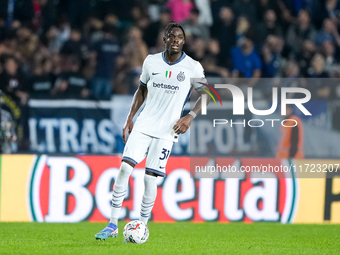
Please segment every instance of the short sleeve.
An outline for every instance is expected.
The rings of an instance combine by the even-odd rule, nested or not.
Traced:
[[[143,63],[142,70],[140,77],[140,83],[145,86],[147,86],[147,83],[149,80],[150,79],[148,69],[148,61],[149,55],[144,61]]]
[[[202,66],[198,61],[197,63],[194,70],[194,75],[191,80],[191,84],[196,90],[200,90],[206,87],[207,81],[205,77],[204,70]]]

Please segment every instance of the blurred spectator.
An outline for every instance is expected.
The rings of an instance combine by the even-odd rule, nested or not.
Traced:
[[[255,0],[237,0],[239,1],[234,1],[232,7],[236,16],[236,17],[243,16],[247,17],[248,20],[253,24],[257,24],[258,20],[257,13],[257,9],[256,5]]]
[[[90,5],[91,1],[75,0],[68,0],[67,3],[67,10],[71,26],[74,27],[82,27],[85,22],[87,19],[90,13]]]
[[[108,13],[104,18],[104,24],[114,27],[117,33],[120,35],[121,23],[118,17],[118,16],[113,13]]]
[[[300,85],[301,79],[299,79],[300,75],[300,69],[298,65],[294,60],[289,60],[284,68],[283,77],[285,78],[281,80],[281,87],[300,87]],[[293,98],[295,97],[295,93],[290,93],[286,96],[289,98]]]
[[[119,8],[119,1],[111,0],[97,0],[96,3],[94,11],[94,15],[98,18],[102,20],[108,13],[116,13]],[[123,11],[122,9],[121,11]],[[125,9],[124,11],[126,11]],[[124,15],[126,15],[125,13]]]
[[[15,125],[14,121],[10,112],[2,108],[0,113],[1,115],[0,129],[1,127],[0,146],[0,153],[2,154],[6,154],[13,153],[17,151],[17,148],[15,142],[17,138],[14,126],[16,126]]]
[[[96,17],[95,16],[91,16],[84,25],[84,33],[87,38],[89,41],[89,42],[93,44],[97,42],[103,38],[103,34],[104,34],[102,29],[104,25],[104,22]]]
[[[248,36],[252,36],[250,37],[255,38],[255,30],[254,30],[250,21],[246,16],[239,16],[237,20],[236,32],[237,38],[237,43],[239,44],[243,39],[246,33]]]
[[[7,4],[8,6],[8,1],[0,1],[0,18],[5,25],[6,25],[7,13],[8,9]]]
[[[53,85],[53,78],[51,74],[45,71],[43,64],[45,64],[46,62],[42,64],[38,63],[33,67],[33,76],[28,80],[27,89],[29,93],[32,98],[49,98]]]
[[[23,24],[27,25],[30,24],[34,16],[34,14],[33,1],[23,0],[9,0],[8,3],[9,4],[14,3],[13,18],[15,20],[20,20]],[[11,15],[8,11],[7,15],[7,19],[9,19],[10,14]],[[10,10],[6,8],[6,10],[8,10],[9,11]]]
[[[56,10],[55,6],[51,0],[38,0],[39,5],[41,14],[40,13],[41,17],[40,24],[42,31],[39,31],[43,33],[47,31],[50,27],[56,23]]]
[[[58,68],[54,68],[53,63],[51,55],[49,58],[44,58],[41,63],[43,71],[43,73],[48,74],[52,77],[53,83],[56,76],[54,75],[57,73],[56,70]]]
[[[264,44],[262,48],[262,56],[263,62],[262,77],[266,78],[270,78],[279,77],[282,75],[283,66],[284,66],[286,61],[281,55],[284,43],[283,39],[279,37],[272,35],[268,35]]]
[[[263,18],[268,10],[272,10],[274,11],[276,16],[279,21],[280,19],[280,10],[278,5],[278,1],[266,0],[258,0],[256,1],[257,13],[257,17],[259,18]]]
[[[278,23],[277,22],[277,18],[276,14],[273,9],[269,9],[264,13],[263,20],[257,27],[256,32],[256,38],[257,38],[256,42],[258,45],[262,44],[269,34],[270,35],[282,36],[282,30]]]
[[[299,66],[300,66],[301,72],[302,77],[307,77],[308,75],[308,69],[310,65],[311,61],[311,60],[316,52],[316,47],[313,41],[309,40],[305,40],[302,45],[302,49],[301,50],[296,56],[296,60]]]
[[[63,41],[67,41],[69,38],[71,34],[71,26],[68,20],[66,19],[60,19],[62,20],[58,23],[58,27],[60,34],[61,40]]]
[[[149,1],[148,9],[148,13],[150,17],[151,22],[155,22],[159,20],[160,18],[161,11],[163,7],[163,0],[153,0]]]
[[[211,10],[211,5],[210,0],[195,0],[195,5],[199,11],[199,24],[201,24],[210,27],[213,23],[212,15]]]
[[[337,0],[326,0],[325,3],[326,10],[328,14],[328,17],[332,19],[335,22],[337,22],[339,17],[340,17],[340,2]]]
[[[319,46],[325,41],[330,41],[335,45],[339,47],[340,47],[340,36],[335,25],[331,19],[325,19],[323,23],[322,29],[316,34],[315,41],[316,45]]]
[[[63,45],[60,51],[61,54],[65,57],[76,55],[81,61],[82,66],[84,66],[88,60],[90,56],[90,51],[89,46],[86,41],[82,38],[82,35],[80,29],[76,28],[72,28],[71,32],[70,37]]]
[[[147,47],[145,43],[142,39],[142,34],[140,30],[136,27],[131,27],[128,32],[127,37],[127,41],[123,44],[122,51],[122,55],[118,56],[116,61],[117,67],[116,75],[114,83],[114,92],[120,94],[133,94],[137,88],[139,84],[139,78],[142,66],[144,60],[148,54]]]
[[[21,103],[21,105],[26,105],[29,95],[25,92],[24,83],[24,78],[20,73],[18,69],[18,65],[17,62],[14,57],[7,57],[5,60],[4,66],[4,70],[0,75],[0,88],[5,94],[9,96],[16,101]]]
[[[33,56],[36,52],[38,45],[38,37],[27,27],[23,26],[17,30],[17,35],[18,41],[17,50],[25,59],[30,60],[34,57]]]
[[[110,99],[112,92],[112,80],[114,72],[114,66],[116,57],[120,54],[120,48],[113,32],[113,28],[109,26],[105,26],[103,29],[104,35],[103,39],[99,40],[93,47],[96,53],[96,64],[95,75],[92,81],[92,92],[94,96],[100,99]]]
[[[212,0],[210,1],[211,5],[211,10],[213,22],[212,26],[216,25],[219,22],[220,18],[220,12],[222,8],[227,7],[231,7],[231,0]]]
[[[142,35],[141,30],[135,27],[131,27],[128,33],[128,40],[127,44],[124,45],[124,50],[123,54],[127,57],[126,61],[127,60],[131,69],[136,69],[134,68],[140,69],[142,66],[144,60],[148,54],[147,48],[145,43],[142,39]]]
[[[307,10],[311,17],[311,20],[314,26],[318,29],[320,29],[324,20],[329,17],[326,5],[327,0],[304,0],[304,2],[302,6],[303,9]]]
[[[57,96],[68,98],[87,98],[90,94],[89,84],[80,70],[81,65],[79,60],[77,56],[73,56],[68,59],[68,66],[67,71],[63,72],[57,77],[56,81],[52,90],[52,95]]]
[[[198,61],[202,61],[204,59],[206,52],[206,41],[202,38],[197,38],[193,40],[191,45],[190,46],[189,53],[194,59]]]
[[[38,0],[32,0],[33,5],[34,15],[31,22],[32,26],[32,28],[35,32],[39,33],[41,32],[42,20],[41,11],[41,7]]]
[[[218,60],[219,65],[227,67],[231,67],[230,52],[231,48],[236,45],[236,24],[234,19],[234,15],[232,9],[228,7],[222,7],[219,14],[220,19],[219,19],[218,23],[214,24],[213,29],[213,37],[218,39],[219,44],[221,50],[219,55]]]
[[[16,34],[10,33],[12,34],[7,35],[4,40],[0,43],[0,55],[3,54],[9,55],[13,55],[13,56],[18,54],[17,50],[16,52],[17,44],[17,39],[15,35]]]
[[[0,16],[0,42],[1,42],[6,38],[7,34],[6,26],[6,22],[5,18]]]
[[[106,15],[110,14],[114,14],[117,15],[118,19],[125,25],[123,26],[128,26],[132,20],[132,11],[131,13],[132,8],[136,5],[134,0],[126,0],[122,1],[112,0],[98,0],[95,2],[95,6],[94,10],[95,14],[98,18],[103,19]]]
[[[311,92],[312,99],[326,99],[330,96],[331,88],[330,79],[325,80],[320,78],[329,78],[329,74],[325,72],[324,67],[324,58],[320,53],[316,53],[313,58],[311,63],[312,65],[310,71],[310,75],[309,77],[314,79],[309,79],[308,85],[307,89]]]
[[[71,33],[71,30],[70,25],[67,20],[61,20],[59,24],[59,26],[55,25],[52,26],[47,30],[42,38],[46,45],[50,53],[55,54],[55,53],[59,53],[61,48],[64,44],[69,38]]]
[[[47,31],[45,35],[46,35],[46,42],[48,49],[50,53],[59,53],[60,49],[64,43],[67,39],[68,38],[63,37],[61,32],[60,32],[56,26],[51,26]]]
[[[220,49],[221,51],[219,43],[217,39],[212,38],[210,39],[209,40],[207,46],[206,53],[213,56],[214,58],[218,58],[218,57],[220,53]]]
[[[170,16],[170,11],[167,9],[163,9],[160,14],[160,19],[157,21],[150,23],[148,26],[145,30],[143,35],[143,39],[146,43],[151,52],[159,52],[153,48],[157,47],[156,46],[159,39],[160,38],[162,42],[163,33],[165,26],[171,21]],[[163,43],[161,43],[161,44],[163,48]]]
[[[316,31],[314,27],[310,22],[310,17],[307,11],[305,10],[301,10],[298,15],[298,20],[297,24],[293,24],[289,27],[286,38],[286,41],[288,45],[293,52],[294,54],[298,54],[301,50],[303,43],[303,41],[308,40],[314,41],[315,35],[316,35]]]
[[[62,57],[58,54],[53,54],[50,59],[46,59],[46,62],[43,67],[45,72],[51,73],[54,78],[55,79],[63,70],[61,58]]]
[[[322,45],[322,52],[325,58],[325,62],[324,69],[329,75],[329,76],[334,77],[338,71],[339,69],[339,63],[337,59],[335,57],[335,48],[332,42],[330,41],[325,41]]]
[[[193,8],[192,10],[191,8],[189,19],[188,19],[182,23],[183,28],[185,31],[186,35],[186,39],[190,39],[191,36],[198,37],[202,38],[209,39],[210,35],[208,27],[206,25],[202,24],[199,23],[199,11],[197,8]]]
[[[232,77],[239,78],[255,78],[250,81],[249,85],[254,85],[257,79],[261,77],[261,73],[262,65],[261,59],[254,49],[254,43],[250,38],[245,36],[242,41],[241,46],[233,48],[231,52],[232,64]]]
[[[289,78],[298,78],[300,75],[300,69],[298,65],[294,60],[289,60],[291,61],[288,61],[284,69],[284,76],[282,77]],[[292,84],[291,83],[287,84],[281,86],[283,87],[294,87],[290,85]]]
[[[296,17],[299,12],[303,6],[303,1],[287,0],[283,0],[279,1],[280,8],[283,13],[283,14],[285,17],[285,19],[288,19],[290,17]]]
[[[170,10],[171,14],[171,20],[175,21],[180,23],[181,22],[189,18],[191,9],[194,8],[194,5],[191,0],[169,0],[166,5],[166,7]]]
[[[279,7],[280,13],[280,20],[281,26],[285,35],[290,25],[296,23],[296,17],[297,13],[295,13],[295,11],[294,7],[289,4],[294,1],[295,0],[279,0],[281,1],[277,1]],[[286,2],[291,2],[289,3]]]
[[[210,39],[208,43],[208,46],[206,50],[205,56],[202,60],[201,63],[204,68],[206,77],[218,77],[225,78],[229,77],[229,73],[227,69],[218,65],[218,56],[220,52],[220,47],[218,41],[214,39]]]
[[[321,53],[316,53],[312,59],[311,63],[311,67],[309,71],[309,77],[312,78],[329,78],[329,75],[325,72],[324,68],[325,60],[324,62],[324,58]]]
[[[133,21],[134,25],[143,31],[151,22],[149,15],[147,11],[147,7],[146,2],[142,1],[138,1],[134,7],[132,7],[132,13]]]

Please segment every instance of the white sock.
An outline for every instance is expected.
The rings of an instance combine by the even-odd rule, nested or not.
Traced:
[[[111,210],[111,214],[110,223],[112,223],[118,226],[118,222],[119,214],[123,201],[127,191],[128,183],[130,174],[132,173],[133,167],[128,164],[124,162],[122,162],[118,175],[114,184],[113,193],[112,192]]]
[[[144,179],[144,193],[141,206],[140,218],[139,220],[143,221],[147,226],[148,220],[149,219],[157,194],[157,177],[145,174]]]

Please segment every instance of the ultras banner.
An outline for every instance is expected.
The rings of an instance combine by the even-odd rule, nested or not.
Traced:
[[[39,153],[82,153],[109,154],[113,152],[117,146],[115,137],[117,133],[117,129],[111,119],[111,106],[109,102],[84,100],[61,99],[59,100],[30,100],[29,105],[29,124],[31,151]]]
[[[271,177],[261,177],[261,173],[246,172],[239,177],[226,178],[221,175],[217,175],[212,178],[192,178],[190,171],[190,161],[194,160],[203,165],[207,165],[210,159],[206,158],[170,157],[167,168],[167,177],[158,179],[158,194],[152,213],[152,220],[156,222],[170,222],[183,221],[202,222],[206,221],[231,222],[264,222],[299,223],[340,223],[340,170],[324,173],[320,178],[297,178],[280,173],[271,172]],[[75,222],[83,221],[98,222],[106,222],[110,215],[110,204],[112,187],[119,170],[121,158],[116,156],[87,156],[65,157],[42,155],[2,155],[1,159],[0,204],[0,221]],[[127,195],[122,207],[120,218],[125,220],[138,218],[143,190],[144,162],[136,166],[131,176]],[[221,163],[233,166],[243,167],[258,165],[260,159],[243,158],[239,159],[231,158],[221,158],[216,160]],[[287,161],[275,159],[261,159],[261,164],[278,167],[287,165]],[[340,160],[314,160],[314,164],[331,164],[335,167]],[[305,160],[293,161],[297,165],[305,165]]]

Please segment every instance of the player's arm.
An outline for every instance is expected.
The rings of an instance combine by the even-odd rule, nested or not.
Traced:
[[[201,95],[195,103],[195,104],[192,110],[185,116],[179,119],[176,123],[173,128],[176,133],[178,134],[182,134],[186,132],[189,128],[192,122],[197,115],[200,114],[201,110],[201,108],[202,102],[201,104],[203,94],[207,94],[207,92],[202,90],[200,90],[197,92]],[[207,96],[207,105],[209,104],[210,100],[210,96]],[[208,90],[208,88],[204,89],[207,90]]]
[[[131,133],[133,126],[133,118],[138,110],[144,102],[147,95],[147,89],[146,85],[140,83],[140,84],[137,90],[134,95],[131,106],[130,110],[123,128],[123,133],[122,138],[123,136],[123,142],[126,143],[127,139],[127,133]]]

